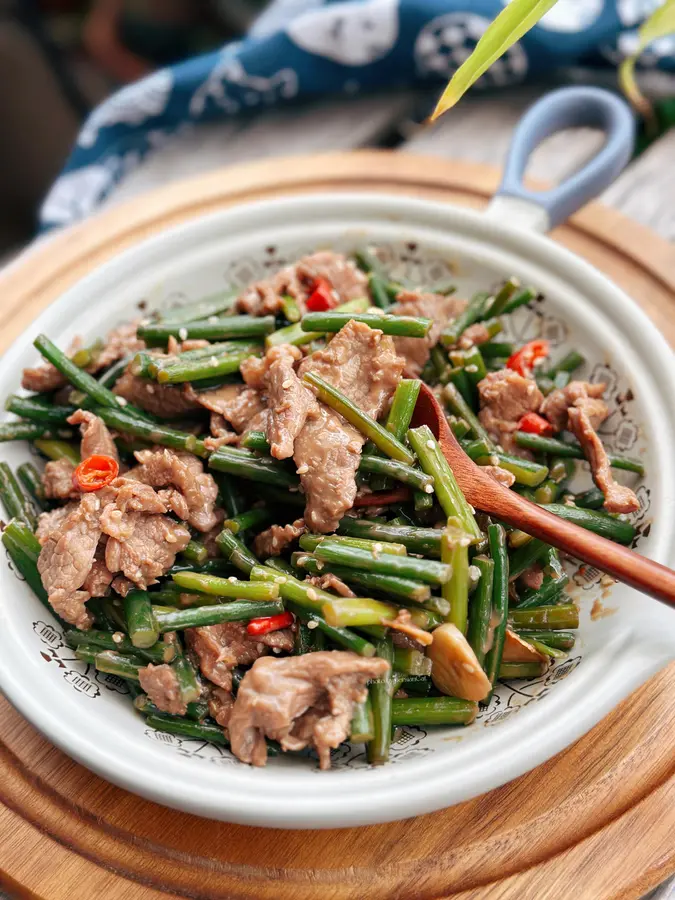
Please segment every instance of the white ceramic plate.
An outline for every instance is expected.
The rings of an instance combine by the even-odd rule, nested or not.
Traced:
[[[625,696],[675,655],[675,618],[669,610],[625,587],[615,587],[608,598],[597,571],[573,574],[573,594],[582,606],[580,640],[569,657],[539,680],[502,685],[474,725],[463,729],[404,728],[387,767],[369,768],[359,747],[342,746],[335,751],[332,771],[319,773],[315,760],[279,758],[260,771],[241,764],[223,749],[151,731],[132,709],[125,684],[77,661],[49,615],[7,564],[0,567],[0,685],[12,703],[55,744],[93,770],[118,785],[169,806],[220,819],[276,827],[337,827],[379,822],[431,811],[485,792],[536,766],[583,734]],[[490,217],[429,202],[364,194],[342,194],[277,200],[229,210],[177,227],[130,249],[73,287],[41,316],[0,362],[0,396],[17,390],[21,368],[37,360],[30,342],[42,331],[64,347],[75,333],[89,339],[138,314],[139,302],[150,308],[198,298],[230,284],[242,286],[312,249],[327,247],[348,251],[365,244],[381,245],[390,272],[424,284],[455,271],[460,296],[494,284],[510,273],[535,286],[547,296],[533,311],[521,310],[507,325],[518,339],[544,335],[553,342],[555,357],[575,347],[589,359],[584,376],[609,382],[609,404],[616,409],[604,427],[603,438],[614,451],[644,458],[648,475],[639,486],[639,551],[672,565],[675,486],[675,385],[670,349],[634,303],[594,269],[540,235],[505,227]],[[28,455],[25,445],[3,444],[0,455],[14,466]],[[616,611],[594,622],[589,614],[597,598]]]

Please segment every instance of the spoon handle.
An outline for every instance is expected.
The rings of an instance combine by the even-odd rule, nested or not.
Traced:
[[[558,517],[512,491],[497,485],[497,489],[484,496],[484,501],[479,505],[482,510],[556,547],[566,553],[607,573],[618,580],[670,606],[675,608],[675,575],[674,571],[635,552]]]

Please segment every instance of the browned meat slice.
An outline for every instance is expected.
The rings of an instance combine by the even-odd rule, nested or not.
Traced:
[[[111,586],[113,591],[125,598],[130,591],[136,589],[136,585],[128,579],[121,575],[117,575],[113,580]]]
[[[93,493],[84,495],[80,502],[44,541],[37,565],[51,606],[65,620],[81,629],[89,629],[93,619],[84,604],[91,594],[81,589],[91,569],[101,533],[99,521],[101,510],[100,500]]]
[[[153,583],[173,565],[177,553],[185,549],[190,539],[190,533],[184,526],[162,515],[146,515],[136,512],[127,515],[133,528],[131,535],[123,541],[110,537],[106,547],[106,564],[111,572],[120,572],[140,588],[145,588]]]
[[[139,320],[122,324],[111,331],[108,335],[103,349],[96,359],[94,371],[99,371],[106,368],[115,362],[123,358],[137,353],[145,348],[145,342],[136,335]]]
[[[78,498],[80,494],[74,487],[72,479],[75,468],[74,464],[66,457],[58,460],[51,460],[47,462],[41,477],[45,495],[49,499],[65,500]]]
[[[168,507],[151,486],[124,477],[116,480],[110,490],[106,491],[105,504],[101,517],[101,530],[107,535],[120,541],[128,540],[132,536],[136,522],[135,513],[160,514],[167,512]]]
[[[231,693],[219,687],[214,686],[210,688],[207,699],[210,716],[223,728],[227,728],[231,715],[234,703],[234,699]]]
[[[526,457],[532,456],[517,446],[513,440],[512,435],[517,429],[520,418],[528,412],[537,412],[544,398],[534,379],[526,378],[510,369],[503,369],[489,374],[478,385],[478,389],[481,408],[479,415],[479,419],[493,439],[502,445],[505,451]]]
[[[54,391],[63,386],[66,382],[59,370],[54,367],[51,363],[45,363],[37,366],[25,368],[23,371],[21,384],[24,389],[34,392],[49,392]]]
[[[76,503],[72,502],[48,512],[42,513],[39,517],[36,532],[36,536],[42,545],[51,532],[58,530],[73,510],[77,507]]]
[[[554,427],[558,431],[565,430],[568,426],[567,412],[570,407],[584,408],[594,428],[607,418],[609,410],[602,397],[606,388],[604,383],[591,384],[587,382],[572,381],[563,389],[557,389],[551,392],[543,401],[540,411]]]
[[[397,302],[387,312],[398,315],[427,317],[434,321],[427,338],[395,338],[394,342],[396,351],[405,357],[405,376],[414,378],[418,377],[423,367],[428,360],[431,348],[438,342],[441,333],[448,323],[464,310],[467,304],[466,300],[450,296],[413,291],[401,291],[397,297]]]
[[[524,588],[539,590],[542,586],[544,578],[544,574],[542,566],[538,563],[534,563],[519,576],[519,584]]]
[[[357,596],[340,578],[331,573],[327,573],[319,576],[310,576],[305,580],[324,590],[332,591],[342,597],[353,598]]]
[[[210,419],[210,432],[211,436],[205,439],[205,446],[210,452],[214,452],[220,447],[239,443],[239,435],[228,427],[228,423],[222,415],[218,413],[211,412]]]
[[[118,381],[113,389],[114,393],[141,408],[160,418],[175,418],[199,408],[198,404],[192,400],[186,392],[179,386],[163,385],[136,376],[127,370]]]
[[[174,670],[169,664],[155,665],[151,663],[139,670],[139,677],[140,685],[152,703],[162,711],[176,715],[184,715],[187,710],[187,704],[181,698],[178,680]]]
[[[246,386],[231,384],[210,391],[196,392],[189,389],[185,393],[198,404],[212,412],[220,414],[240,434],[246,430],[249,430],[262,413],[266,413],[266,407],[262,398],[257,391]]]
[[[271,455],[279,459],[286,459],[293,455],[294,442],[309,415],[317,416],[318,412],[318,404],[312,393],[298,378],[294,366],[302,357],[302,352],[292,345],[284,344],[269,350],[262,359],[252,357],[241,365],[242,375],[249,386],[261,391],[267,396],[268,412],[266,431],[268,440],[271,446]]]
[[[94,414],[86,410],[79,409],[68,418],[69,424],[75,425],[79,424],[82,435],[80,453],[83,460],[98,454],[109,456],[119,462],[119,458],[116,446],[104,422]]]
[[[413,622],[411,614],[409,610],[403,608],[399,610],[396,618],[392,620],[382,620],[382,624],[404,635],[422,646],[430,646],[433,641],[433,637],[431,633],[422,629]]]
[[[229,723],[229,729],[232,751],[239,759],[257,766],[265,765],[267,759],[266,736],[279,741],[285,750],[299,750],[312,745],[317,751],[322,769],[330,768],[330,749],[339,746],[348,736],[354,702],[365,700],[368,680],[383,676],[390,667],[385,659],[367,659],[350,652],[336,651],[321,651],[277,660],[270,657],[257,660],[242,680]]]
[[[99,597],[106,596],[109,592],[110,586],[114,575],[110,572],[105,564],[105,550],[106,538],[103,534],[99,539],[99,541],[92,566],[81,588],[88,593],[91,597]]]
[[[510,472],[496,465],[490,465],[486,466],[482,466],[481,469],[498,483],[507,487],[511,487],[515,482],[515,476]]]
[[[333,532],[344,512],[352,507],[356,493],[355,477],[364,440],[363,436],[336,413],[320,404],[318,416],[309,417],[295,440],[294,457],[307,499],[305,519],[312,531]],[[300,365],[299,375],[312,371],[337,388],[365,412],[377,419],[387,407],[400,378],[404,364],[404,358],[397,355],[391,338],[361,323],[350,321],[330,342],[328,346],[307,357]]]
[[[629,513],[635,511],[639,508],[639,502],[636,495],[631,489],[616,482],[613,477],[608,457],[604,447],[594,428],[588,413],[583,407],[575,406],[569,408],[568,413],[569,426],[579,441],[590,464],[594,480],[604,495],[605,499],[604,506],[607,511],[613,513]]]
[[[305,313],[305,302],[312,291],[317,278],[326,279],[331,285],[337,301],[343,303],[349,300],[368,296],[368,286],[367,277],[346,256],[330,251],[321,251],[303,258],[296,263],[281,270],[270,278],[253,284],[237,299],[236,306],[239,311],[258,316],[275,314],[281,309],[283,295],[290,295],[296,299],[301,311]]]
[[[279,556],[285,549],[305,532],[305,521],[301,518],[284,526],[274,525],[257,535],[253,545],[254,553],[260,558],[265,559],[272,556]]]
[[[215,508],[215,503],[218,492],[217,484],[211,475],[203,472],[203,463],[191,454],[164,449],[136,451],[135,456],[141,465],[132,470],[134,478],[154,487],[163,487],[172,486],[178,489],[185,502],[185,506],[179,505],[177,511],[179,515],[187,513],[184,517],[191,526],[204,533],[215,527],[219,520],[219,516]],[[174,507],[175,498],[171,496],[169,499]]]
[[[474,345],[478,345],[485,343],[491,339],[491,335],[487,327],[482,323],[475,323],[467,328],[462,334],[459,342],[459,346],[464,349],[468,348]]]
[[[254,637],[247,634],[245,624],[238,622],[189,629],[185,632],[188,644],[197,657],[202,674],[213,683],[227,691],[231,690],[232,680],[231,670],[238,665],[248,665],[268,652],[269,647],[289,652],[293,649],[293,635],[289,628]]]

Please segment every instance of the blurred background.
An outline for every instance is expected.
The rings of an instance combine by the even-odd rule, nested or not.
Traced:
[[[111,92],[157,68],[218,47],[242,34],[263,6],[265,0],[0,0],[0,101],[0,130],[4,137],[0,145],[0,250],[20,243],[33,234],[37,208],[66,159],[86,114]]]

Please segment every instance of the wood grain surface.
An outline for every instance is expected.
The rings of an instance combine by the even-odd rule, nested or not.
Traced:
[[[162,808],[109,785],[49,744],[4,701],[0,701],[0,885],[12,895],[57,900],[182,897],[277,900],[425,900],[429,898],[555,900],[572,892],[576,900],[637,898],[675,871],[675,755],[675,666],[669,667],[642,687],[585,737],[538,769],[474,801],[402,823],[318,832],[265,830],[212,822]],[[498,179],[497,172],[484,166],[370,151],[248,165],[196,178],[111,209],[75,229],[59,234],[17,261],[0,278],[0,342],[7,347],[42,308],[90,270],[144,237],[203,213],[251,199],[301,191],[365,189],[407,193],[478,207],[485,204]],[[554,237],[601,268],[636,299],[675,345],[675,250],[642,227],[593,204],[555,232]]]

